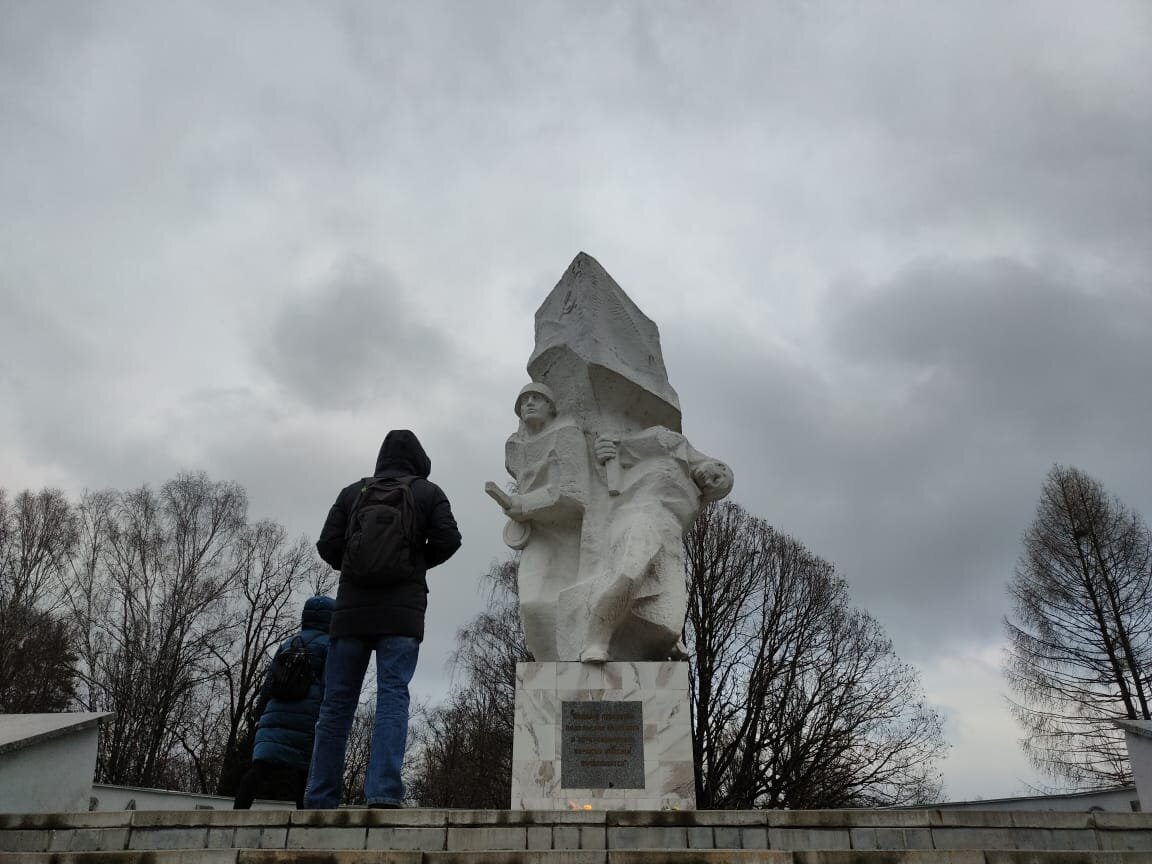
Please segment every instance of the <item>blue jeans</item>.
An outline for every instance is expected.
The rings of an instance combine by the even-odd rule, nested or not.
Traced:
[[[376,651],[377,679],[377,702],[364,790],[367,804],[401,804],[404,796],[401,768],[405,749],[409,715],[409,684],[414,674],[419,652],[419,640],[406,636],[383,636],[378,638],[335,637],[330,640],[325,669],[325,692],[315,730],[314,747],[304,806],[309,809],[335,809],[341,804],[346,746],[371,652]]]

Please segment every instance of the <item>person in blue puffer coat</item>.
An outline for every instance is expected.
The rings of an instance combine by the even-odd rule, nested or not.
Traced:
[[[301,630],[280,644],[277,655],[288,650],[298,638],[305,646],[315,676],[306,698],[289,701],[270,696],[270,676],[266,675],[257,706],[259,718],[250,768],[238,785],[233,809],[249,809],[258,792],[272,800],[295,800],[298,808],[302,808],[314,743],[315,726],[324,694],[324,673],[329,643],[329,631],[336,600],[326,596],[315,596],[307,599],[302,613]]]

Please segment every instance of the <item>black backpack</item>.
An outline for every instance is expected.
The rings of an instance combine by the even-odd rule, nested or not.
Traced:
[[[316,678],[311,658],[302,639],[296,635],[287,648],[277,652],[272,661],[269,671],[269,695],[273,698],[286,701],[297,701],[307,697],[313,682]]]
[[[342,576],[363,587],[381,587],[411,579],[416,572],[413,556],[415,541],[415,504],[410,485],[416,477],[386,478],[365,478],[350,514],[341,567]]]

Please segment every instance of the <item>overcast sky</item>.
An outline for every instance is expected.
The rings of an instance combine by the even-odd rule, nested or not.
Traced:
[[[484,480],[504,481],[503,447],[533,341],[533,313],[580,249],[596,257],[661,330],[663,352],[692,443],[734,466],[734,499],[839,566],[857,603],[877,616],[947,718],[946,794],[953,799],[1021,794],[1038,781],[1019,752],[1000,677],[1005,589],[1047,469],[1057,462],[1082,468],[1152,518],[1152,6],[1144,2],[669,2],[0,2],[0,487],[154,487],[184,468],[246,485],[252,514],[314,536],[339,486],[370,471],[384,432],[409,427],[423,440],[465,535],[461,554],[433,573],[428,635],[415,688],[424,697],[442,693],[454,631],[482,606],[476,577],[503,555],[500,512],[482,492]]]

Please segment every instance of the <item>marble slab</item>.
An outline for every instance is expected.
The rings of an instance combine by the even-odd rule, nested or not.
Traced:
[[[687,666],[684,662],[610,662],[600,665],[572,662],[518,663],[515,714],[511,808],[515,810],[695,810],[694,779]],[[603,753],[595,753],[596,743],[583,728],[585,747],[573,748],[573,728],[569,728],[568,752],[569,770],[565,772],[564,703],[570,714],[576,704],[621,703],[621,710],[608,715],[622,717],[638,710],[638,740],[627,744],[630,772],[626,785],[574,786],[584,778],[613,776],[593,769],[603,768],[604,752],[625,745],[624,740],[606,741]],[[605,730],[605,738],[622,739],[622,729]],[[642,785],[635,774],[638,765],[643,777]],[[588,764],[571,764],[573,759],[583,759]]]

